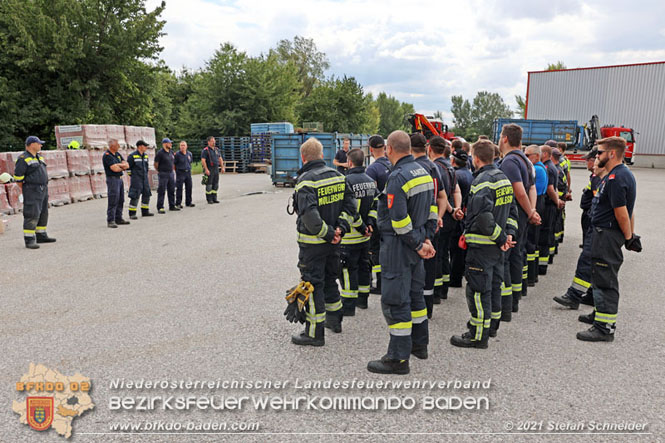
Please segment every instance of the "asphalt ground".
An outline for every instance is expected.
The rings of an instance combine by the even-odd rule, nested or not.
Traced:
[[[386,353],[388,334],[377,296],[371,296],[369,309],[343,321],[343,334],[328,333],[324,348],[300,348],[289,343],[291,334],[302,330],[283,319],[285,289],[298,282],[295,218],[284,211],[292,189],[273,188],[266,174],[226,175],[221,177],[219,205],[206,205],[202,188],[195,184],[195,208],[130,222],[130,226],[108,229],[105,220],[106,200],[96,200],[52,209],[48,232],[58,240],[35,251],[23,248],[20,216],[11,216],[8,232],[1,236],[0,385],[0,441],[63,441],[53,430],[40,434],[28,428],[11,409],[12,400],[20,397],[14,386],[33,361],[71,376],[78,371],[92,380],[95,409],[74,420],[73,441],[289,441],[294,440],[441,441],[663,441],[665,304],[662,289],[665,285],[663,220],[665,175],[662,170],[634,169],[638,184],[636,231],[643,236],[644,253],[627,253],[620,273],[621,297],[616,339],[613,343],[583,343],[574,336],[586,327],[576,319],[589,308],[571,312],[556,305],[551,298],[564,293],[572,279],[581,241],[579,198],[589,173],[573,169],[574,202],[568,204],[565,240],[550,270],[528,294],[511,323],[504,323],[487,350],[458,349],[449,344],[450,335],[461,333],[469,316],[462,289],[451,289],[449,299],[436,307],[430,326],[429,360],[413,359],[409,376],[384,376],[367,373],[366,363]],[[315,410],[257,411],[250,405],[239,411],[111,411],[111,397],[168,396],[309,396],[411,397],[418,403],[413,410]],[[289,380],[287,389],[153,390],[110,389],[112,379],[138,380]],[[110,432],[111,423],[160,422],[195,422],[259,423],[259,431],[231,434],[134,433],[124,435]],[[298,378],[302,384],[309,380],[368,381],[491,381],[490,389],[311,389],[293,386]],[[422,410],[422,397],[488,397],[488,410]],[[588,431],[592,423],[646,423],[646,434],[572,434],[548,429],[555,423]]]

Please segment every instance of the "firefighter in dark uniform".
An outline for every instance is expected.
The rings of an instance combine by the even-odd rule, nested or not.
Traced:
[[[535,208],[539,215],[545,212],[544,207],[548,182],[546,166],[540,161],[541,155],[541,150],[540,146],[534,144],[529,146],[525,150],[525,154],[533,165],[535,176],[536,195],[537,195]],[[538,279],[539,240],[542,223],[542,219],[540,224],[531,224],[528,226],[526,247],[527,261],[527,286],[534,286]],[[545,258],[545,263],[547,262],[547,258]]]
[[[510,321],[513,313],[518,312],[519,302],[522,296],[524,275],[526,260],[526,240],[527,228],[530,223],[540,224],[540,217],[535,207],[537,195],[533,177],[531,172],[533,167],[529,160],[521,150],[522,128],[516,124],[508,124],[503,126],[499,141],[499,147],[503,155],[500,168],[512,184],[515,204],[517,209],[517,219],[509,218],[508,222],[516,230],[516,235],[513,239],[516,243],[514,247],[506,251],[504,266],[504,286],[507,294],[502,299],[502,312],[492,312],[494,320],[497,316],[503,321]],[[499,325],[498,320],[495,325]]]
[[[192,201],[192,188],[191,165],[193,161],[193,157],[192,153],[188,151],[186,142],[181,140],[179,147],[179,151],[175,153],[174,162],[176,173],[176,206],[180,209],[182,209],[182,200],[183,184],[185,188],[185,206],[190,207],[194,207],[195,205]]]
[[[455,224],[450,243],[450,287],[462,287],[462,281],[464,273],[466,251],[458,246],[459,240],[464,230],[464,220],[458,220]],[[457,182],[460,188],[462,199],[461,209],[464,214],[466,211],[468,197],[473,177],[473,173],[468,169],[469,155],[463,150],[457,150],[452,154]]]
[[[46,232],[48,219],[48,176],[44,159],[39,153],[44,142],[35,136],[29,136],[25,141],[26,149],[18,158],[15,165],[14,179],[21,188],[23,197],[23,227],[25,246],[30,249],[39,249],[38,243],[47,243],[56,242],[55,238],[49,237]]]
[[[164,197],[166,192],[169,205],[169,211],[179,211],[175,204],[175,188],[174,165],[174,154],[172,150],[172,141],[165,137],[162,141],[162,149],[156,153],[154,161],[154,168],[158,171],[159,177],[157,208],[159,214],[165,214],[164,203]]]
[[[385,141],[380,135],[373,135],[368,141],[370,152],[375,161],[368,166],[365,173],[376,182],[378,194],[382,193],[384,188],[392,167],[389,160],[385,156]],[[370,292],[380,294],[381,290],[381,266],[379,261],[380,241],[380,231],[377,229],[373,231],[370,241],[370,246],[369,254],[372,267],[372,273],[376,281],[376,286],[370,289]],[[365,308],[360,299],[357,307]]]
[[[345,233],[349,232],[355,216],[356,202],[352,192],[346,185],[344,175],[327,166],[323,159],[323,147],[316,138],[309,138],[300,148],[301,157],[304,164],[300,171],[295,189],[294,204],[297,215],[297,226],[299,250],[298,265],[303,281],[311,283],[314,289],[307,306],[305,329],[303,333],[292,336],[292,343],[299,345],[323,346],[325,342],[324,335],[324,326],[337,333],[341,332],[341,328],[343,312],[337,282],[340,272],[340,251],[339,244]]]
[[[122,211],[124,203],[124,185],[122,179],[122,175],[129,167],[129,165],[118,151],[120,147],[117,140],[111,140],[107,151],[103,155],[102,160],[106,176],[108,206],[107,207],[107,226],[110,228],[116,228],[120,225],[129,224],[129,222],[122,219]]]
[[[552,149],[552,160],[558,171],[557,190],[560,201],[566,202],[569,198],[567,182],[567,176],[564,167],[564,163],[561,162],[562,156],[561,151],[557,148]],[[555,230],[555,255],[558,255],[558,244],[562,243],[564,234],[565,211],[565,207],[557,211],[557,216]]]
[[[443,189],[443,184],[439,169],[429,158],[426,153],[427,147],[427,141],[424,135],[420,133],[415,133],[410,135],[411,145],[411,152],[415,159],[431,176],[434,184],[434,190],[438,215],[437,220],[437,232],[442,223],[441,217],[444,212],[438,210],[439,205],[447,207],[447,197]],[[432,258],[424,260],[425,276],[425,284],[423,292],[427,309],[427,316],[431,319],[433,314],[434,292],[434,288],[437,271],[437,266],[438,262],[436,256]],[[438,237],[436,233],[430,240],[434,246],[437,242]]]
[[[590,225],[586,228],[590,231],[584,236],[583,247],[578,259],[574,277],[571,285],[563,296],[555,296],[554,301],[562,305],[574,310],[578,309],[580,303],[587,304],[593,306],[593,295],[591,287],[592,274],[591,276],[592,244],[593,230]],[[585,196],[589,203],[589,211],[599,200],[594,198],[602,179],[606,174],[604,169],[598,167],[595,168],[591,178],[594,184],[590,191],[584,190],[582,196],[582,200],[586,205]],[[595,158],[598,150],[593,149],[585,156],[587,160],[593,158],[595,164]]]
[[[390,339],[387,353],[380,360],[370,361],[367,367],[370,372],[390,374],[408,374],[410,354],[422,359],[428,358],[427,347],[429,339],[427,313],[423,293],[425,274],[423,260],[434,257],[435,251],[431,241],[436,230],[438,214],[434,196],[434,184],[430,175],[412,156],[409,135],[402,131],[395,131],[388,136],[386,154],[394,166],[379,201],[377,223],[381,233],[381,245],[382,287],[381,300],[382,310],[389,327]]]
[[[458,347],[487,348],[491,323],[491,313],[498,310],[492,304],[501,302],[501,298],[493,296],[501,292],[497,291],[503,277],[503,253],[515,244],[512,239],[516,229],[507,223],[509,217],[517,218],[512,185],[503,172],[494,165],[494,146],[490,141],[480,140],[473,145],[472,152],[475,171],[468,201],[464,236],[467,248],[465,276],[467,280],[466,293],[467,303],[472,317],[468,323],[469,330],[460,336],[451,336],[451,344]]]
[[[220,203],[218,199],[219,178],[220,168],[223,174],[225,171],[223,159],[218,149],[215,145],[215,139],[213,136],[209,136],[207,140],[207,145],[203,150],[201,154],[201,161],[204,173],[207,178],[205,185],[206,199],[209,204]]]
[[[598,199],[592,213],[592,226],[594,230],[592,238],[591,260],[592,285],[595,310],[589,315],[580,317],[581,322],[592,323],[591,329],[576,334],[578,339],[584,341],[613,341],[616,328],[619,298],[618,273],[623,261],[622,246],[631,251],[638,252],[642,250],[640,239],[634,233],[635,222],[633,213],[636,197],[636,181],[631,171],[623,163],[626,144],[625,140],[619,137],[609,137],[598,141],[598,166],[605,169],[607,175],[601,184],[596,198]]]
[[[365,156],[363,151],[357,147],[347,152],[348,168],[346,172],[346,185],[353,193],[357,203],[356,212],[350,231],[344,235],[341,241],[341,261],[342,273],[340,277],[342,302],[345,316],[354,316],[357,302],[366,307],[369,295],[371,276],[371,268],[369,260],[369,243],[371,234],[376,223],[376,209],[372,210],[377,193],[377,187],[375,181],[366,174],[364,164]]]
[[[590,215],[593,198],[596,194],[601,181],[601,177],[596,170],[595,163],[598,149],[594,148],[587,153],[584,157],[587,164],[587,170],[591,172],[588,183],[582,192],[580,203],[580,207],[583,211],[581,217],[581,224],[583,235],[583,242],[589,232],[589,228],[591,227],[591,219]]]
[[[457,221],[464,217],[461,208],[461,193],[454,170],[448,159],[451,152],[450,143],[439,136],[432,136],[429,141],[429,157],[439,169],[447,202],[443,200],[439,206],[439,215],[441,219],[441,226],[438,233],[435,248],[437,252],[437,276],[435,281],[434,304],[439,304],[441,299],[447,299],[448,290],[450,282],[450,241]],[[454,142],[461,150],[462,141],[456,140]]]
[[[539,254],[538,271],[540,275],[546,275],[548,264],[553,257],[555,250],[555,242],[554,233],[557,211],[563,206],[564,202],[559,200],[558,195],[558,171],[551,159],[552,147],[544,144],[541,148],[541,160],[546,169],[548,180],[542,217],[542,223],[540,231],[538,244]]]
[[[127,172],[131,179],[128,195],[130,200],[129,205],[129,219],[137,220],[137,209],[139,197],[141,197],[141,212],[143,217],[155,215],[149,211],[149,205],[151,194],[148,172],[149,168],[149,158],[147,152],[148,144],[142,140],[136,142],[137,150],[129,154],[128,159],[129,168]]]

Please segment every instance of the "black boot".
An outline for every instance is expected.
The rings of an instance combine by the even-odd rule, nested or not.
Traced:
[[[130,223],[130,222],[123,219],[118,219],[120,220],[116,220],[116,224],[119,225],[129,225]]]
[[[36,238],[32,236],[28,237],[24,237],[25,243],[26,248],[31,249],[38,249],[41,247],[37,244],[36,239]]]
[[[538,268],[538,275],[542,275],[543,276],[547,274],[547,265],[539,265]],[[538,280],[538,278],[536,278],[536,283]]]
[[[581,299],[579,303],[590,306],[594,306],[594,302],[593,295],[591,291],[587,291]]]
[[[212,197],[212,195],[207,193],[206,198],[208,204],[213,204]]]
[[[593,311],[589,314],[585,315],[581,315],[578,317],[578,321],[591,325],[593,325],[595,317],[595,311]]]
[[[40,232],[36,233],[36,239],[37,243],[51,243],[56,242],[56,239],[48,236],[47,233],[43,232]]]
[[[428,358],[428,352],[427,347],[429,347],[425,344],[413,344],[412,347],[411,354],[418,358],[423,360]]]
[[[343,310],[343,317],[350,317],[355,316],[356,300],[357,299],[345,298],[343,300],[342,298]]]
[[[152,213],[148,210],[150,209],[142,208],[141,211],[143,217],[150,216],[154,216],[154,213]]]
[[[293,344],[304,346],[313,346],[317,347],[324,346],[325,342],[323,337],[318,338],[314,338],[310,337],[304,332],[299,334],[293,335],[291,340]]]
[[[427,310],[427,315],[428,319],[431,319],[433,314],[433,296],[429,295],[425,296],[424,297],[424,298]]]
[[[357,300],[356,307],[360,309],[367,309],[368,307],[368,294],[359,294],[359,296]]]
[[[548,262],[548,264],[553,264],[553,261],[554,255],[552,254],[553,255],[549,255]]]
[[[496,337],[499,327],[500,323],[500,319],[492,319],[491,322],[489,330],[489,337]]]
[[[480,340],[474,340],[474,335],[470,332],[466,332],[461,336],[452,336],[450,341],[452,345],[459,347],[471,348],[486,349],[488,348],[489,330],[484,330],[482,336]]]
[[[506,311],[502,311],[501,319],[500,320],[504,322],[510,322],[512,319],[512,309]]]
[[[170,206],[169,209],[169,211],[180,211],[180,208],[177,206]]]
[[[448,297],[448,295],[449,283],[443,283],[440,297],[442,300],[446,300]]]
[[[135,210],[130,210],[129,212],[129,216],[130,220],[137,220],[138,218]]]
[[[605,333],[600,330],[594,326],[591,326],[587,331],[577,332],[577,339],[582,341],[597,342],[601,341],[606,342],[612,342],[614,339],[614,334]]]
[[[519,308],[519,303],[521,296],[521,292],[513,292],[512,297],[512,313],[517,313]]]
[[[324,326],[328,329],[335,333],[342,333],[342,310],[333,312],[327,312],[325,321]]]
[[[405,375],[409,373],[409,360],[399,360],[391,359],[384,355],[380,360],[370,361],[367,366],[368,371],[373,373],[386,374],[394,374]]]
[[[567,293],[561,296],[557,296],[553,297],[553,300],[561,305],[562,305],[571,309],[572,310],[577,310],[579,307],[579,303],[576,299],[571,298]]]

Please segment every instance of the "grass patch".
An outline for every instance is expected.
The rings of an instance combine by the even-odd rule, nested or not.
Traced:
[[[202,174],[202,166],[201,162],[193,162],[191,166],[191,174],[194,175]]]

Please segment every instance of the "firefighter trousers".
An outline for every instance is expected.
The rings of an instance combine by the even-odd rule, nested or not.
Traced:
[[[324,338],[324,323],[327,315],[338,316],[341,322],[342,305],[337,283],[337,279],[339,275],[340,254],[339,245],[326,244],[299,244],[298,266],[300,270],[302,280],[313,284],[314,291],[308,302],[306,316],[305,333],[312,338]]]
[[[622,247],[625,241],[622,231],[615,229],[608,229],[595,227],[592,237],[591,256],[591,266],[594,304],[595,308],[594,326],[606,334],[611,334],[615,332],[619,298],[619,292],[618,273],[623,261]]]
[[[36,233],[46,233],[48,218],[48,185],[24,184],[22,189],[23,199],[23,227],[24,237],[36,238]]]
[[[478,341],[482,339],[484,335],[489,333],[491,319],[501,319],[501,294],[500,290],[503,278],[504,266],[502,257],[504,253],[495,245],[470,245],[467,250],[465,276],[467,281],[466,290],[467,303],[471,316],[470,321],[472,340]]]
[[[369,263],[369,241],[363,243],[352,245],[341,245],[341,271],[340,280],[342,288],[341,293],[341,298],[344,310],[348,310],[353,311],[356,305],[357,297],[369,295],[371,277],[371,267]]]
[[[593,229],[589,225],[588,232],[584,235],[583,248],[578,259],[573,281],[567,292],[568,297],[578,302],[580,302],[585,293],[588,291],[591,286],[591,281],[592,277],[591,272],[591,253],[593,233]]]
[[[381,304],[383,313],[389,328],[390,338],[387,355],[388,359],[409,360],[412,344],[427,345],[429,341],[427,313],[423,293],[425,274],[423,260],[413,251],[409,251],[403,241],[396,236],[382,233],[380,258],[382,269],[382,283]]]

